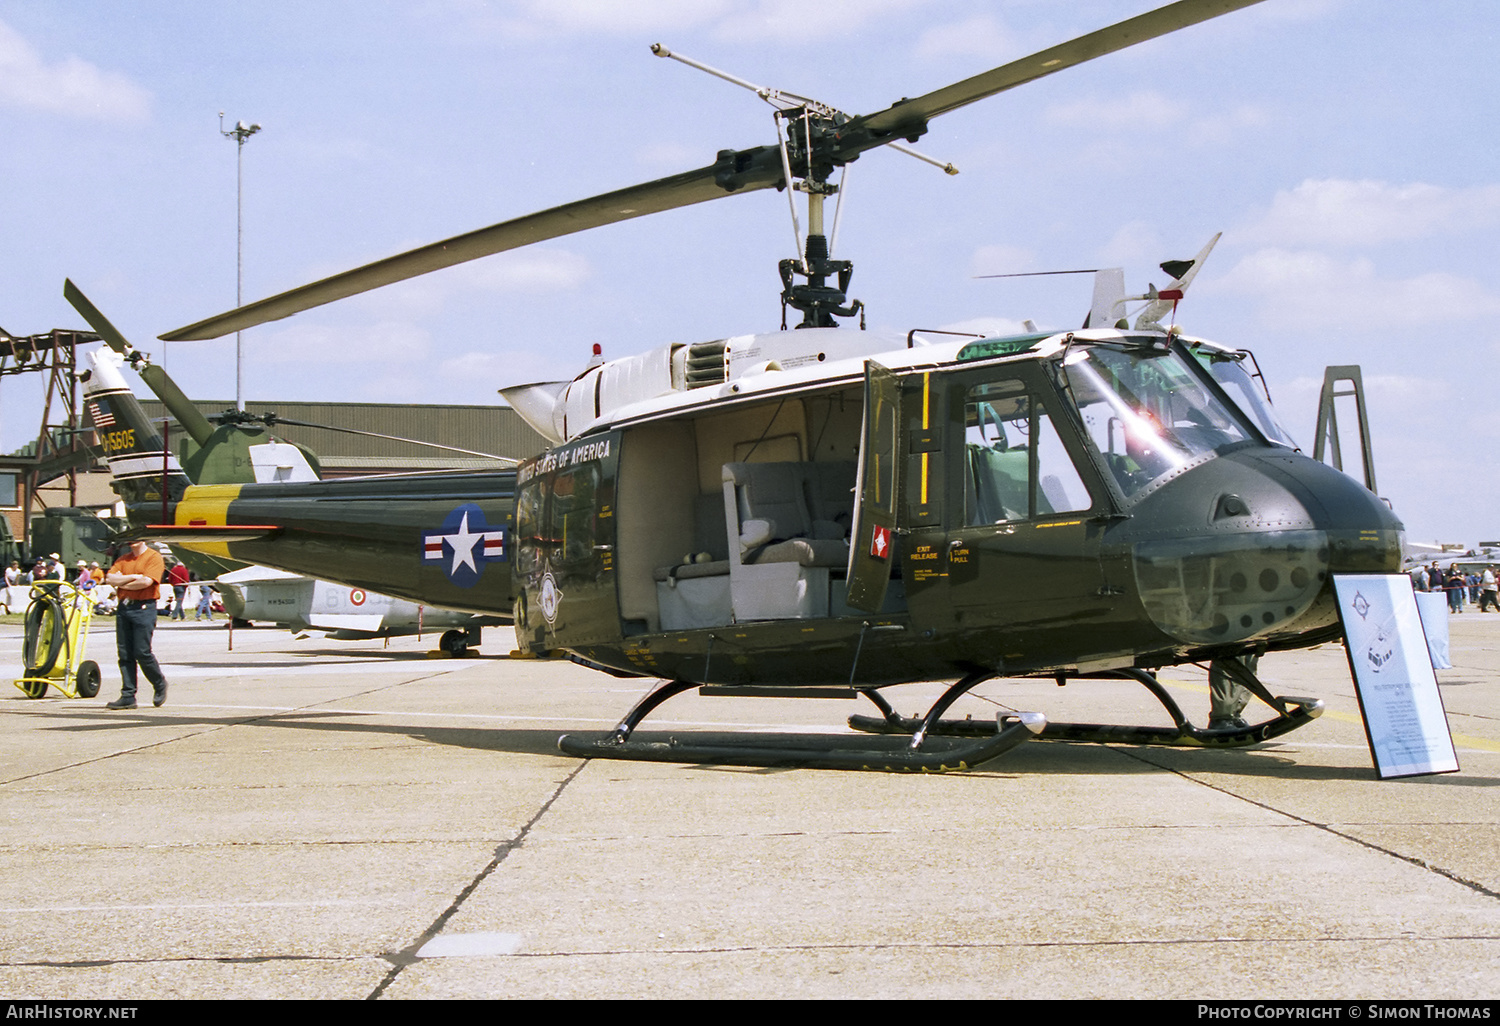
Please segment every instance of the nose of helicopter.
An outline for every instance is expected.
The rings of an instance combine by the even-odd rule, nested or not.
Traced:
[[[1338,616],[1331,582],[1333,574],[1398,572],[1403,527],[1384,501],[1341,472],[1289,450],[1242,449],[1191,468],[1140,502],[1135,522],[1152,525],[1132,547],[1135,580],[1144,609],[1159,629],[1183,644],[1205,645],[1282,640],[1335,625]]]

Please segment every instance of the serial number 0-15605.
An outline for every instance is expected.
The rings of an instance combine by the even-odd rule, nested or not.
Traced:
[[[123,451],[135,446],[135,430],[132,428],[103,433],[101,437],[101,441],[106,454]]]

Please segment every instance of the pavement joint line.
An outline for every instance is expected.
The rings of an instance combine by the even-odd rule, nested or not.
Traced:
[[[289,848],[312,847],[415,845],[427,846],[442,845],[468,846],[484,842],[485,837],[460,837],[432,838],[427,837],[306,839],[298,838],[263,840],[185,841],[153,844],[148,846],[149,850],[215,850],[245,848]],[[133,842],[106,843],[88,842],[71,842],[67,843],[45,843],[34,845],[0,845],[0,853],[65,852],[141,851],[141,846]]]
[[[124,756],[135,754],[189,739],[199,737],[235,726],[251,723],[270,717],[250,717],[228,722],[215,722],[203,725],[201,729],[134,747],[12,778],[0,780],[0,787],[77,769]],[[405,681],[393,682],[348,696],[342,696],[341,700],[355,698],[411,683],[415,683],[436,675],[430,674]],[[310,705],[292,711],[317,710],[320,706]]]
[[[1500,941],[1500,934],[1415,934],[1404,931],[1383,935],[1285,937],[1249,937],[1241,936],[1057,940],[1049,941],[1000,940],[909,942],[869,942],[743,945],[735,946],[681,946],[550,951],[519,951],[502,955],[457,956],[477,958],[602,958],[671,955],[739,954],[795,952],[1062,949],[1161,947],[1196,947],[1216,945],[1306,945],[1435,942],[1472,942]]]
[[[6,961],[0,961],[0,968],[55,968],[64,969],[101,968],[130,965],[163,965],[208,963],[229,964],[268,964],[280,962],[315,962],[340,963],[370,961],[371,955],[311,955],[281,954],[277,955],[250,955],[192,956],[148,958]]]
[[[1344,832],[1327,823],[1318,822],[1194,777],[1190,772],[1162,765],[1145,758],[1141,750],[1121,750],[1128,756],[1158,767],[1191,782],[1272,813],[1319,830],[1442,877],[1486,897],[1500,899],[1500,893],[1477,881],[1466,878],[1453,871],[1418,858],[1407,855]]]
[[[416,953],[431,940],[438,935],[472,893],[503,863],[511,852],[522,845],[532,829],[547,812],[572,782],[592,761],[584,758],[558,785],[533,816],[512,839],[501,843],[490,861],[454,899],[452,903],[422,932],[414,942],[398,952],[388,953],[384,957],[393,964],[391,969],[369,996],[367,1000],[377,1000],[408,966],[420,961]]]
[[[673,947],[598,949],[567,951],[520,951],[504,955],[479,955],[466,957],[548,959],[634,957],[660,955],[750,954],[756,953],[886,951],[1132,948],[1142,946],[1169,947],[1199,947],[1219,945],[1335,945],[1381,943],[1500,941],[1500,936],[1480,934],[1451,934],[1415,935],[1403,932],[1384,935],[1297,937],[1213,937],[1100,939],[1049,941],[901,942]],[[351,963],[378,960],[375,956],[362,954],[340,955],[236,955],[105,959],[0,961],[2,968],[101,968],[124,965],[225,964],[273,964],[279,962]]]
[[[654,839],[671,840],[761,840],[791,838],[837,838],[896,837],[901,833],[895,830],[870,829],[865,830],[795,831],[725,831],[647,834],[558,834],[538,843],[563,845],[644,842]],[[343,846],[436,845],[466,846],[483,842],[483,838],[453,837],[440,839],[422,838],[292,839],[263,841],[182,842],[152,845],[153,850],[190,850]],[[1154,823],[1101,826],[1096,825],[1013,827],[1012,832],[1019,834],[1085,833],[1095,835],[1114,833],[1214,831],[1263,832],[1298,829],[1301,824],[1291,823],[1254,826],[1227,826],[1213,822]],[[102,844],[75,842],[70,844],[14,845],[0,847],[0,853],[136,851],[140,847],[130,844]],[[1471,822],[1410,821],[1411,826],[1457,826],[1480,825]],[[1382,826],[1381,821],[1346,821],[1348,825]],[[11,911],[0,907],[0,914]]]
[[[0,914],[38,914],[135,911],[172,911],[209,909],[224,910],[251,908],[303,908],[393,906],[398,907],[408,905],[410,901],[330,899],[324,900],[289,901],[203,902],[106,905],[50,906],[0,908]]]

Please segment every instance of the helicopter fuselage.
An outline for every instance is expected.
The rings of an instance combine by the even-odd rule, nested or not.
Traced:
[[[422,475],[300,483],[186,487],[159,536],[175,545],[306,574],[429,604],[513,616],[523,650],[563,650],[611,672],[716,684],[875,686],[973,673],[1089,672],[1301,647],[1338,637],[1331,575],[1398,569],[1402,526],[1384,502],[1348,477],[1297,452],[1235,352],[1174,334],[1096,330],[904,348],[863,357],[743,363],[720,380],[606,407],[568,439],[512,472]],[[817,350],[822,335],[851,344],[860,334],[833,330],[780,335]],[[160,522],[160,492],[130,505],[135,523]],[[589,379],[595,397],[607,394],[606,381]]]
[[[621,408],[519,470],[514,537],[517,632],[525,649],[565,648],[608,670],[717,684],[888,684],[988,670],[1007,673],[1149,667],[1220,655],[1306,646],[1338,636],[1331,574],[1393,571],[1399,564],[1401,526],[1384,502],[1344,475],[1297,452],[1241,364],[1244,354],[1166,334],[1097,331],[904,349],[870,358],[780,371],[774,361],[736,379]]]

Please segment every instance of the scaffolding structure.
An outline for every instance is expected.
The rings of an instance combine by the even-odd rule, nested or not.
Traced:
[[[16,473],[21,489],[22,531],[27,533],[34,507],[47,508],[41,489],[65,477],[69,506],[78,504],[78,472],[93,465],[98,453],[88,438],[89,429],[82,427],[76,360],[76,347],[101,340],[99,334],[59,328],[39,335],[13,336],[0,327],[0,379],[23,374],[45,374],[45,397],[36,440],[15,455],[0,454],[0,473]]]

